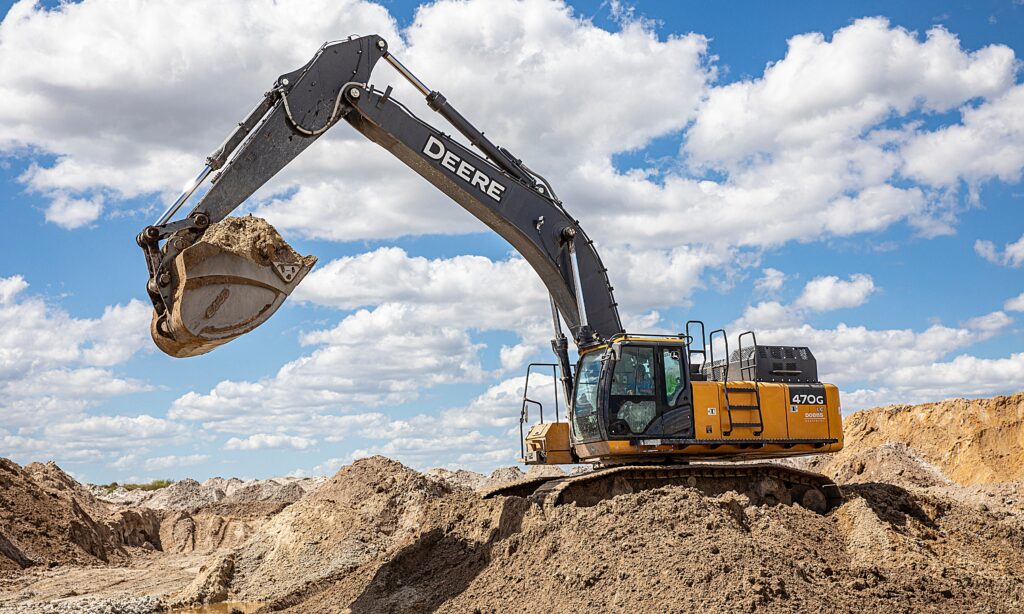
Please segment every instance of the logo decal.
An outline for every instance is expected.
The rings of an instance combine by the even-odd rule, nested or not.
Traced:
[[[502,195],[506,187],[466,162],[454,153],[450,152],[440,140],[431,135],[426,142],[421,152],[428,157],[439,162],[441,166],[453,173],[467,183],[500,204]]]

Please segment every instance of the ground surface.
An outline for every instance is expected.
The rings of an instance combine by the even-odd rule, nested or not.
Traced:
[[[546,510],[517,497],[482,500],[474,489],[524,477],[518,470],[500,470],[490,477],[463,471],[417,472],[382,456],[356,462],[325,481],[274,480],[250,483],[233,480],[184,481],[151,494],[103,493],[79,485],[54,465],[0,463],[0,612],[145,612],[197,603],[241,600],[245,610],[304,612],[477,612],[606,610],[618,611],[929,612],[1016,612],[1024,596],[1024,393],[1010,397],[882,408],[857,413],[846,420],[846,448],[836,455],[792,462],[832,476],[843,488],[847,501],[826,516],[788,505],[755,505],[753,492],[729,492],[712,496],[681,485],[623,494],[590,507],[569,505]]]

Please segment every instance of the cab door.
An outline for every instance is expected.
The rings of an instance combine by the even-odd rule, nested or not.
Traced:
[[[642,345],[623,345],[619,351],[609,385],[607,416],[608,436],[614,438],[622,438],[649,433],[659,417],[658,392],[659,388],[657,382],[658,370],[655,347]]]
[[[608,400],[608,433],[611,438],[623,438],[631,436],[658,437],[692,437],[692,402],[683,350],[680,346],[636,345],[621,346],[610,381]]]
[[[661,346],[659,349],[658,364],[660,376],[659,401],[659,411],[661,418],[661,434],[667,437],[693,437],[693,417],[692,394],[689,378],[689,370],[686,359],[685,348],[677,346]]]

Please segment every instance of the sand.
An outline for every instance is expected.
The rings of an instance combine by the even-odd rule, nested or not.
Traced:
[[[1019,466],[1007,466],[1023,452],[1024,394],[983,400],[878,408],[847,417],[847,448],[835,455],[794,462],[832,476],[844,490],[846,502],[824,516],[795,505],[760,505],[733,491],[711,496],[694,489],[675,486],[616,496],[592,506],[543,508],[517,496],[483,500],[477,490],[531,475],[512,467],[487,476],[463,470],[416,471],[384,456],[358,460],[305,495],[310,480],[184,482],[156,493],[143,502],[161,509],[111,504],[98,499],[54,465],[0,464],[4,506],[0,526],[6,572],[0,572],[0,611],[73,612],[123,598],[125,612],[147,607],[139,598],[156,598],[161,607],[225,600],[263,603],[264,612],[573,612],[592,610],[623,612],[753,611],[790,612],[1015,612],[1024,601],[1024,491]],[[91,517],[111,518],[111,512],[159,514],[159,535],[148,547],[121,545],[135,539],[102,530],[71,532],[72,522],[88,525],[75,509]]]

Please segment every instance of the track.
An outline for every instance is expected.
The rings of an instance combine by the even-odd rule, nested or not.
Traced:
[[[753,464],[704,464],[652,466],[648,465],[610,467],[572,476],[538,478],[502,486],[484,493],[484,498],[500,496],[523,496],[545,507],[574,503],[582,507],[591,506],[613,496],[672,485],[694,487],[711,496],[733,491],[747,495],[754,504],[797,504],[823,514],[843,503],[843,497],[837,485],[823,475],[771,463]]]

